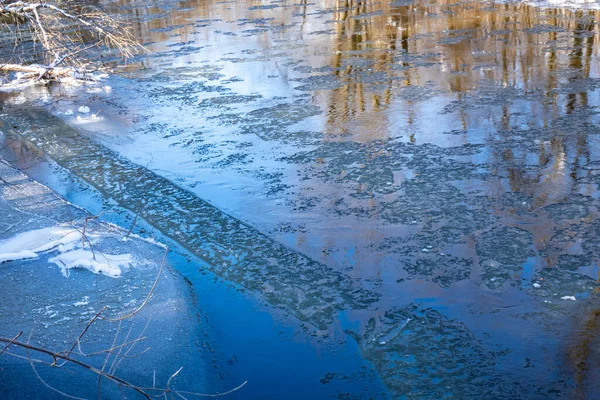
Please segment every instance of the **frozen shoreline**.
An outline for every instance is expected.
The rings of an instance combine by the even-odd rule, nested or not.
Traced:
[[[63,351],[66,345],[74,340],[93,315],[107,305],[106,316],[112,318],[127,314],[141,306],[156,278],[164,255],[164,247],[136,237],[122,240],[125,232],[115,225],[88,221],[86,235],[95,247],[82,246],[80,227],[87,213],[62,199],[49,189],[0,160],[0,266],[0,284],[4,288],[0,297],[0,336],[13,337],[19,332],[32,333],[31,343],[56,351]],[[199,337],[188,287],[181,276],[166,265],[150,300],[136,315],[118,324],[100,320],[94,324],[81,344],[82,352],[88,353],[109,348],[113,341],[124,341],[127,336],[145,338],[131,354],[150,349],[138,358],[115,363],[115,374],[144,386],[154,381],[159,388],[180,367],[184,366],[179,386],[193,391],[210,392],[206,379],[190,377],[202,375],[204,364],[197,361],[204,356],[194,343]],[[9,398],[17,396],[26,398],[37,393],[52,397],[53,393],[38,380],[27,361],[4,354],[0,361],[0,391]],[[37,371],[56,388],[76,396],[96,396],[95,378],[84,375],[74,382],[64,370],[40,366]],[[118,393],[118,387],[106,382],[102,389],[107,398]],[[84,358],[93,365],[102,366],[103,360]]]

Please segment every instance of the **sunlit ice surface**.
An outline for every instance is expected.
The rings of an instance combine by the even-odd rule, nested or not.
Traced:
[[[598,120],[598,11],[571,7],[544,7],[522,3],[415,1],[375,2],[329,1],[235,2],[108,2],[109,9],[134,17],[136,34],[151,52],[135,61],[125,76],[110,79],[112,90],[89,103],[92,114],[100,110],[103,118],[85,124],[88,140],[29,129],[26,133],[58,163],[123,205],[140,209],[144,219],[212,264],[212,270],[323,335],[342,326],[339,311],[353,323],[343,327],[349,339],[358,341],[363,355],[374,364],[393,397],[529,397],[594,393],[596,338],[600,222],[597,209],[600,160]],[[63,99],[52,111],[58,114],[88,101]],[[66,144],[76,156],[61,153]],[[131,199],[140,199],[142,206],[131,205]],[[63,120],[77,125],[74,116]]]

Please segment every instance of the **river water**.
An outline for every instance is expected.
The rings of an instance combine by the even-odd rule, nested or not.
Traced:
[[[10,143],[15,154],[34,148],[51,158],[53,167],[33,167],[28,172],[75,202],[91,208],[120,207],[139,214],[146,226],[182,246],[181,254],[198,257],[197,264],[172,261],[197,287],[200,302],[226,304],[212,307],[226,338],[251,359],[225,365],[238,379],[248,375],[258,383],[238,398],[330,397],[339,398],[538,398],[547,397],[588,398],[598,391],[600,232],[599,210],[600,140],[599,11],[480,1],[207,1],[121,1],[106,3],[107,9],[133,19],[135,34],[148,50],[106,81],[104,88],[51,89],[40,102],[39,93],[20,95],[18,103],[31,101],[46,108],[48,115],[15,107],[8,113],[16,132]],[[203,297],[207,276],[238,288],[235,296],[224,289],[213,299]],[[282,325],[297,333],[280,341],[276,334]],[[87,104],[94,114],[76,115],[81,104]]]

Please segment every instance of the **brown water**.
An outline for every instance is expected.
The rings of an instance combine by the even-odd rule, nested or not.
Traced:
[[[79,126],[91,140],[36,130],[35,116],[21,117],[22,133],[60,164],[126,208],[140,209],[145,220],[207,261],[212,271],[308,326],[319,337],[343,332],[358,343],[363,356],[373,363],[393,398],[485,398],[592,397],[597,390],[598,339],[597,331],[600,228],[598,202],[600,176],[598,10],[539,7],[519,3],[418,1],[322,1],[316,2],[121,1],[107,4],[108,9],[134,18],[135,33],[150,51],[108,82],[112,89],[62,97],[49,109],[69,124]],[[60,113],[84,103],[87,97],[96,116],[66,117]]]

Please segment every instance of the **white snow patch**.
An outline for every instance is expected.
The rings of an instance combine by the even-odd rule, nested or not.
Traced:
[[[88,296],[84,296],[84,298],[80,301],[73,303],[73,306],[78,307],[84,306],[89,304],[89,298]]]
[[[94,260],[94,252],[82,249],[76,249],[59,255],[48,260],[60,267],[62,272],[65,277],[69,277],[69,270],[73,268],[82,268],[87,269],[96,274],[102,274],[113,277],[117,277],[121,275],[121,268],[129,266],[132,262],[132,258],[131,254],[111,255],[101,254],[96,252]]]
[[[48,260],[60,267],[64,277],[69,277],[69,270],[73,268],[83,268],[97,274],[102,274],[112,277],[117,277],[121,275],[121,268],[129,266],[132,262],[131,254],[110,255],[101,253],[97,251],[86,250],[81,248],[81,233],[71,228],[63,227],[50,227],[21,233],[9,239],[0,242],[0,263],[10,261],[37,258],[40,253],[53,250],[57,250],[60,254]],[[94,244],[94,235],[87,234],[87,238]]]
[[[0,242],[0,263],[8,261],[36,258],[39,253],[51,250],[62,245],[63,248],[72,246],[73,242],[79,241],[81,237],[80,233],[74,230],[63,227],[50,227],[21,233],[9,239]]]
[[[73,110],[69,109],[70,110],[66,110],[64,113],[65,116],[69,116],[74,114]]]
[[[576,301],[576,298],[573,296],[564,296],[560,298],[563,300],[569,300]]]
[[[535,288],[539,288],[542,286],[538,283],[536,282],[531,285]]]
[[[6,262],[9,261],[14,261],[26,259],[35,258],[37,257],[37,253],[28,250],[24,250],[19,252],[5,253],[0,254],[0,263]]]
[[[90,112],[90,108],[89,107],[84,105],[84,106],[79,107],[78,110],[79,113],[86,114]]]

